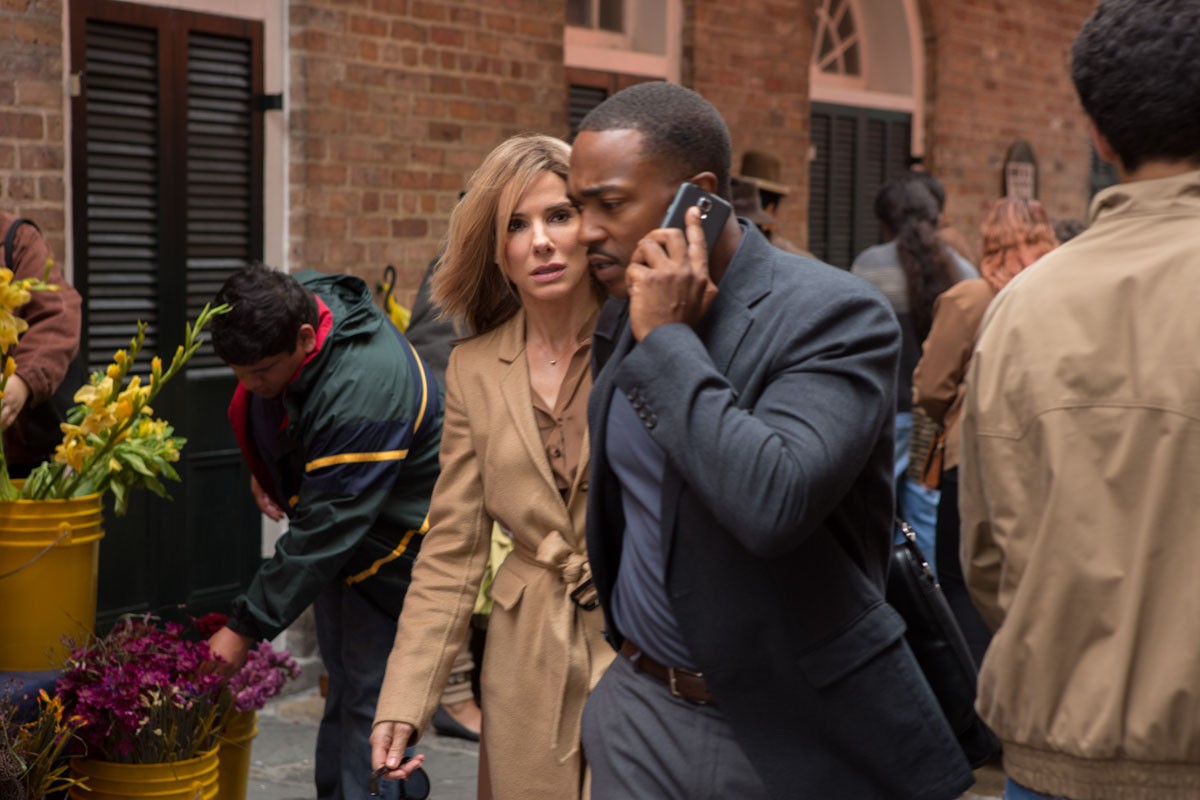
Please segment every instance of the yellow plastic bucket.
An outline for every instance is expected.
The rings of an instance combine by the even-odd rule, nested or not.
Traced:
[[[251,762],[252,742],[257,734],[257,711],[235,712],[231,717],[221,738],[218,750],[219,770],[219,783],[218,800],[246,800]]]
[[[157,800],[213,800],[218,795],[218,767],[217,748],[192,759],[160,764],[129,764],[77,758],[71,761],[72,778],[86,780],[86,788],[77,786],[70,788],[68,796],[74,800],[127,800],[131,798],[153,798]]]
[[[54,669],[62,665],[67,650],[62,641],[65,635],[81,643],[95,628],[99,543],[103,537],[101,496],[97,494],[70,500],[24,500],[0,502],[0,610],[0,671],[28,671]]]

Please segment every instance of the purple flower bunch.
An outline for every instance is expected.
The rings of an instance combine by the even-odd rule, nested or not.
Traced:
[[[299,667],[287,650],[276,652],[267,641],[262,641],[248,654],[246,664],[230,679],[229,688],[233,695],[235,710],[239,712],[262,710],[267,700],[279,694],[286,681],[298,677],[300,673]]]
[[[183,638],[184,626],[162,622],[153,615],[124,618],[105,636],[75,649],[69,656],[62,676],[57,683],[57,693],[70,713],[84,721],[79,736],[87,747],[87,757],[130,763],[160,763],[191,758],[215,746],[233,697],[219,673],[211,668],[212,655],[207,644]]]

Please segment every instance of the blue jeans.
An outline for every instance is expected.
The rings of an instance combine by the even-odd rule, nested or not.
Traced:
[[[910,524],[916,534],[917,542],[931,569],[936,574],[935,542],[937,511],[940,494],[938,490],[930,489],[919,483],[910,481],[904,477],[910,462],[909,450],[913,421],[912,412],[898,412],[895,417],[894,476],[898,515]]]
[[[1069,800],[1062,796],[1049,795],[1040,793],[1023,786],[1010,778],[1006,780],[1003,796],[1003,800]]]
[[[371,771],[371,751],[369,739],[380,689],[396,633],[397,619],[384,613],[357,591],[336,579],[322,593],[313,604],[318,642],[329,681],[324,713],[318,731],[314,771],[318,798],[322,800],[365,800],[369,797],[367,786]],[[380,784],[383,797],[395,800],[399,797],[399,783],[386,781]]]

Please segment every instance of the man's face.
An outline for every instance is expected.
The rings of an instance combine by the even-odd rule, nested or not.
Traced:
[[[572,149],[568,184],[570,197],[579,205],[581,219],[579,239],[587,248],[589,264],[595,276],[614,297],[627,297],[624,273],[639,242],[648,232],[659,227],[680,182],[642,154],[643,134],[635,129],[579,132]]]
[[[250,365],[229,365],[237,378],[249,392],[265,399],[277,398],[289,384],[307,357],[315,348],[316,339],[314,330],[311,325],[306,324],[301,326],[295,349],[291,352],[285,352],[270,356]]]

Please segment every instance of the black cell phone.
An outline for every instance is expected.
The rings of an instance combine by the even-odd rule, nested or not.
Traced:
[[[706,237],[707,251],[711,252],[721,231],[732,211],[732,206],[725,200],[702,189],[698,186],[689,182],[683,182],[680,187],[660,227],[685,229],[685,213],[693,206],[699,207],[701,212],[701,223]]]

